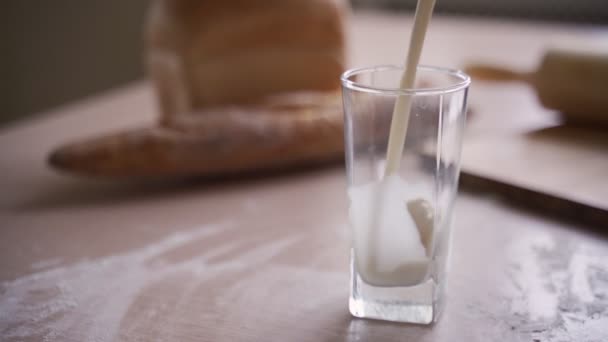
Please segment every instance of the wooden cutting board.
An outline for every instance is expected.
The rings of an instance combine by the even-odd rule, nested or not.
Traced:
[[[493,139],[489,137],[471,139],[465,142],[464,147],[465,153],[463,158],[461,182],[464,187],[489,188],[504,194],[522,205],[545,210],[574,219],[584,221],[593,225],[608,225],[608,133],[575,127],[557,126],[511,136],[500,136]]]
[[[463,146],[461,184],[464,189],[481,189],[499,192],[518,205],[546,211],[595,226],[608,227],[608,128],[559,125],[559,115],[545,110],[536,102],[529,90],[524,87],[482,86],[471,98],[475,115],[471,118]],[[500,122],[499,117],[505,118]]]

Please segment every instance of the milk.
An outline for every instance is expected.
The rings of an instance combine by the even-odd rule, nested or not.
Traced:
[[[396,99],[392,117],[387,149],[386,164],[382,180],[364,185],[354,186],[349,189],[350,205],[350,219],[354,230],[353,243],[357,271],[366,283],[377,286],[409,286],[419,284],[426,279],[429,272],[433,241],[433,214],[431,206],[425,198],[431,198],[419,186],[405,183],[398,175],[407,131],[412,101],[412,94],[400,94]],[[400,84],[400,89],[413,89],[418,65],[428,25],[434,8],[435,0],[418,0],[405,68]]]
[[[418,66],[426,33],[433,11],[435,0],[418,0],[414,21],[413,29],[411,34],[409,48],[405,64],[405,69],[400,82],[400,89],[413,89],[416,77],[417,66]],[[412,100],[412,96],[408,95],[402,95],[397,98],[394,106],[391,123],[387,152],[385,176],[395,173],[399,168],[400,161],[402,154],[410,115]]]
[[[349,189],[350,206],[349,213],[351,224],[353,228],[353,244],[357,271],[366,283],[377,286],[409,286],[418,284],[424,281],[429,273],[433,234],[433,218],[432,207],[424,198],[428,198],[430,192],[419,185],[408,184],[395,174],[383,178],[383,180],[359,186],[354,186]]]

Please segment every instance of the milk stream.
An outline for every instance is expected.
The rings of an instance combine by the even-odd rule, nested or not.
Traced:
[[[355,260],[359,274],[369,284],[379,286],[409,286],[419,284],[425,280],[430,268],[429,256],[432,243],[432,213],[427,213],[428,202],[421,199],[412,199],[409,203],[403,196],[410,191],[397,175],[405,141],[411,108],[412,99],[411,95],[400,95],[396,100],[391,121],[384,177],[380,182],[350,189],[351,208],[350,209],[351,221],[354,227],[354,238]],[[432,16],[435,0],[418,0],[404,73],[400,83],[400,89],[412,89],[415,83],[416,73],[428,25]],[[430,217],[430,223],[420,219],[415,220],[416,213],[421,217]],[[431,241],[427,246],[423,246],[423,241]],[[427,233],[426,240],[422,237]]]
[[[418,66],[426,33],[433,11],[435,0],[419,0],[417,5],[412,33],[410,39],[410,43],[404,71],[400,84],[400,89],[413,89],[416,77],[417,66]],[[393,111],[387,153],[387,162],[385,172],[385,176],[395,173],[399,168],[400,160],[402,155],[409,119],[411,108],[412,97],[408,95],[403,95],[397,97]]]

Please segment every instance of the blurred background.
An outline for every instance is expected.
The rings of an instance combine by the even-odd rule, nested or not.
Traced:
[[[0,6],[0,33],[3,46],[0,56],[1,93],[0,100],[0,125],[79,99],[144,77],[142,28],[149,0],[62,0],[46,1],[24,0],[4,0]],[[524,20],[538,20],[568,22],[575,24],[608,24],[608,3],[604,0],[522,0],[500,1],[476,0],[438,0],[436,12],[445,14],[517,18]],[[392,11],[411,11],[415,6],[417,0],[352,0],[353,6]]]
[[[515,0],[503,1],[481,0],[438,0],[436,6],[436,13],[445,13],[471,15],[501,17],[521,18],[535,20],[547,20],[586,23],[608,23],[608,3],[604,0],[580,0],[576,1],[564,0]],[[353,4],[357,6],[378,7],[399,10],[413,10],[416,5],[416,0],[352,0]]]
[[[113,87],[143,77],[143,46],[142,31],[146,8],[151,0],[66,0],[48,1],[26,0],[4,0],[0,6],[0,31],[2,46],[0,73],[2,77],[0,103],[0,125]]]

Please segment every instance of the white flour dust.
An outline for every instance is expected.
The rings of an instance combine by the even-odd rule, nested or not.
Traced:
[[[529,237],[525,240],[512,245],[510,249],[511,254],[516,261],[511,264],[512,269],[510,273],[511,284],[514,288],[514,299],[511,303],[511,310],[514,314],[527,315],[531,321],[546,320],[551,320],[558,314],[558,304],[559,300],[555,282],[558,279],[547,278],[548,274],[541,269],[541,265],[537,261],[537,250],[549,250],[555,247],[555,243],[549,234],[538,233],[537,235]],[[560,274],[556,274],[553,278],[560,278],[566,276],[565,271]]]
[[[215,270],[230,268],[243,268],[251,262],[264,262],[285,250],[294,242],[294,237],[285,238],[268,244],[262,244],[244,255],[220,264],[207,265],[207,261],[216,256],[235,248],[235,243],[219,244],[200,254],[174,263],[162,262],[162,255],[190,242],[210,236],[231,228],[230,224],[206,225],[196,229],[171,235],[155,243],[128,253],[79,262],[74,264],[43,271],[0,284],[0,335],[3,341],[63,341],[67,340],[84,341],[110,341],[115,339],[122,319],[141,290],[176,273],[185,272],[199,278],[213,276]],[[32,267],[47,267],[56,261]]]
[[[607,256],[588,245],[571,244],[568,239],[556,239],[547,234],[539,233],[521,239],[511,246],[512,263],[505,288],[510,298],[510,314],[514,318],[510,323],[513,329],[528,334],[535,341],[561,342],[570,341],[593,342],[607,341],[608,336],[608,269],[605,261]]]
[[[51,258],[53,259],[49,259],[36,262],[31,265],[31,269],[34,270],[41,270],[51,268],[57,266],[59,266],[62,262],[62,258]]]

